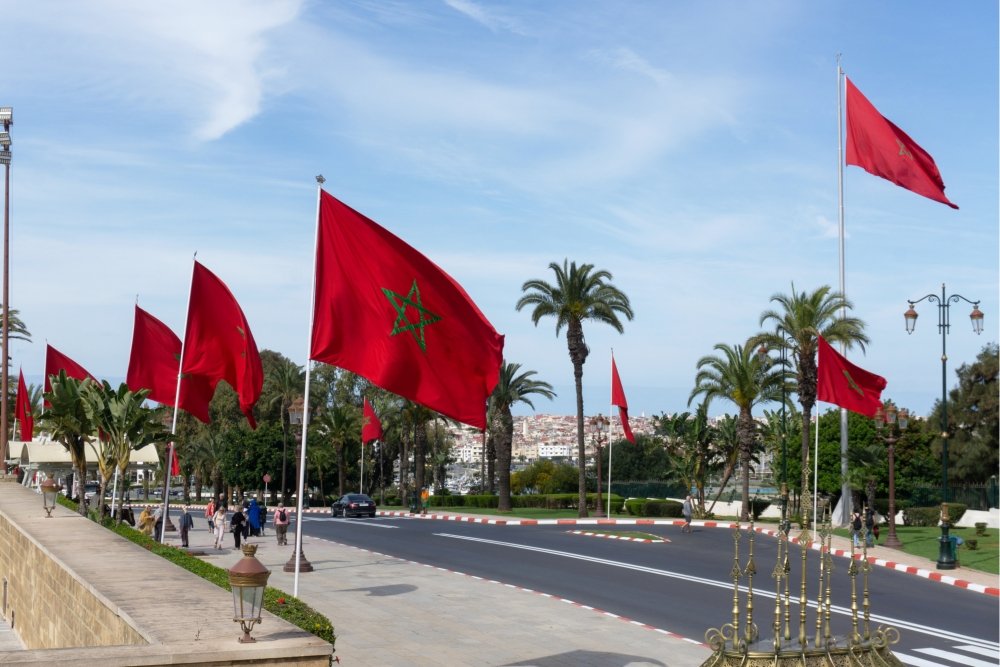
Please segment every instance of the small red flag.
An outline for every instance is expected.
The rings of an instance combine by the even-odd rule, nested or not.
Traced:
[[[136,305],[130,361],[126,381],[131,390],[149,389],[148,398],[164,405],[173,406],[175,402],[177,377],[180,366],[181,341],[165,324]],[[180,400],[180,407],[204,423],[209,423],[209,404],[215,389],[206,377],[187,374],[182,378]]]
[[[45,393],[51,392],[51,376],[58,376],[60,371],[64,371],[68,377],[83,381],[82,380],[89,378],[97,382],[97,379],[77,363],[48,344],[46,346],[46,357],[44,391]],[[46,400],[45,405],[49,405]]]
[[[616,365],[613,355],[612,356],[612,382],[611,401],[612,405],[618,406],[625,438],[634,445],[636,441],[628,420],[628,406]]]
[[[364,424],[362,428],[362,444],[367,443],[382,437],[382,430],[381,423],[366,396],[363,401],[363,412]]]
[[[846,164],[858,166],[873,174],[930,199],[958,209],[944,194],[945,186],[933,158],[897,126],[880,114],[862,93],[845,76],[846,84],[847,131]]]
[[[321,190],[316,263],[316,294],[310,358],[349,370],[383,388],[466,424],[485,430],[487,400],[498,381],[504,341],[459,284],[425,256],[376,223]]]
[[[181,367],[184,374],[203,376],[213,393],[219,381],[224,380],[237,392],[241,409],[252,428],[257,428],[252,412],[262,390],[263,370],[259,352],[244,314],[235,298],[223,282],[210,271],[195,260],[185,336],[184,359]]]
[[[170,476],[176,476],[181,473],[178,456],[177,455],[176,445],[172,445],[170,448],[172,456],[170,470]]]
[[[33,437],[33,419],[29,396],[23,375],[23,371],[19,371],[19,377],[15,409],[15,415],[20,423],[21,441],[30,442]]]
[[[831,347],[823,337],[818,336],[817,399],[834,404],[846,409],[872,418],[881,406],[881,393],[887,384],[886,379],[853,364]]]

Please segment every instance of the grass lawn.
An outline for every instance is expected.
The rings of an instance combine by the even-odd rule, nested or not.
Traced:
[[[958,559],[960,567],[966,567],[994,574],[998,574],[1000,555],[1000,531],[990,528],[986,529],[986,535],[975,536],[975,528],[953,528],[949,531],[950,536],[960,537],[964,540],[974,539],[978,540],[978,550],[970,550],[963,543],[958,550]],[[921,527],[897,526],[896,535],[903,544],[902,551],[926,559],[930,568],[938,559],[941,531],[939,527]],[[880,541],[883,545],[888,533],[888,527],[880,527]],[[846,529],[835,529],[834,534],[850,538],[851,532]],[[881,558],[886,558],[885,549],[880,549],[877,555]]]

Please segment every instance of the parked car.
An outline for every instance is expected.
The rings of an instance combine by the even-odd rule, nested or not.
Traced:
[[[366,494],[351,493],[343,496],[332,504],[331,509],[332,516],[337,516],[352,517],[363,516],[374,517],[376,513],[376,503]]]

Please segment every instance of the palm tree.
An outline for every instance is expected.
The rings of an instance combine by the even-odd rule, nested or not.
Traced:
[[[325,408],[317,417],[314,424],[317,433],[331,443],[336,453],[338,469],[338,487],[339,495],[344,495],[346,486],[346,462],[345,449],[348,443],[360,440],[362,411],[356,406],[349,404],[339,404]]]
[[[534,406],[529,397],[533,395],[543,396],[551,400],[555,395],[549,383],[531,378],[537,373],[529,370],[520,373],[521,365],[504,361],[500,370],[498,383],[489,398],[489,411],[496,425],[495,443],[497,455],[499,497],[498,506],[499,511],[511,511],[510,486],[510,475],[512,452],[513,428],[512,406],[518,403],[523,403],[534,409]]]
[[[755,424],[752,414],[753,407],[758,404],[780,399],[782,386],[784,382],[784,369],[769,357],[756,354],[756,348],[750,344],[729,346],[721,343],[713,348],[723,354],[703,356],[697,363],[698,370],[688,404],[698,395],[704,395],[705,404],[716,398],[724,398],[734,403],[739,411],[737,430],[739,444],[742,480],[742,501],[741,520],[749,520],[749,475],[751,459],[756,441]]]
[[[51,377],[51,391],[45,393],[45,399],[50,405],[40,419],[40,428],[48,432],[53,440],[61,443],[69,451],[82,496],[87,470],[85,447],[96,432],[96,428],[88,412],[84,395],[93,380],[88,378],[81,381],[67,376],[64,370],[60,370],[59,375]],[[86,507],[81,496],[78,511],[82,515],[86,515]]]
[[[727,413],[717,420],[714,428],[713,449],[713,459],[723,466],[723,472],[719,487],[711,506],[707,508],[707,513],[712,513],[716,504],[721,497],[732,476],[740,457],[740,449],[737,428],[737,419]]]
[[[589,353],[584,337],[583,321],[590,320],[608,324],[621,334],[624,329],[619,314],[632,321],[633,314],[628,297],[610,282],[612,274],[605,270],[595,270],[593,265],[570,263],[565,259],[562,267],[553,261],[548,267],[555,273],[555,284],[550,284],[540,279],[527,280],[522,287],[523,294],[516,304],[517,311],[527,306],[532,307],[532,320],[536,326],[542,317],[551,316],[556,317],[556,336],[566,326],[568,351],[574,370],[577,411],[577,431],[579,478],[579,517],[587,517],[584,430],[584,413],[582,387],[583,366]]]
[[[279,405],[282,424],[282,445],[283,443],[281,482],[281,498],[283,502],[288,502],[286,481],[287,467],[287,450],[289,427],[289,408],[296,399],[303,396],[304,390],[304,369],[287,358],[282,357],[278,364],[270,369],[264,380],[263,394],[268,397],[265,403],[270,407]]]
[[[863,351],[869,340],[864,331],[865,325],[862,320],[845,315],[854,305],[841,294],[824,285],[812,292],[796,292],[793,283],[791,295],[777,293],[769,299],[780,306],[781,310],[768,309],[760,315],[760,326],[771,325],[776,329],[772,332],[764,332],[752,337],[748,344],[754,346],[763,345],[770,349],[784,349],[789,352],[796,368],[796,392],[802,406],[801,477],[800,507],[809,507],[809,454],[811,415],[816,401],[817,373],[817,339],[820,335],[830,343],[842,343],[849,349],[857,344]]]

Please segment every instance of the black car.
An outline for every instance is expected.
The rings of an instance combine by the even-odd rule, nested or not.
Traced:
[[[376,513],[376,504],[368,495],[353,493],[345,495],[333,503],[331,507],[331,512],[332,516],[337,516],[352,517],[363,516],[374,517]]]

